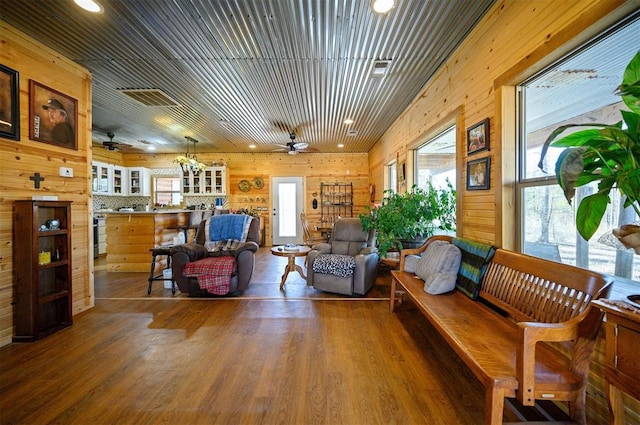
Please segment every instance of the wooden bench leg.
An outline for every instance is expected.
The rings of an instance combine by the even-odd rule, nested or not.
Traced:
[[[505,394],[503,389],[493,387],[489,388],[486,388],[485,399],[485,424],[498,425],[502,424]]]
[[[391,279],[390,299],[389,311],[392,313],[394,312],[395,304],[396,283],[396,282],[394,278]]]

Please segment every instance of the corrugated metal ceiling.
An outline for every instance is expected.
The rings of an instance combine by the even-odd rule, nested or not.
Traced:
[[[397,5],[388,15],[378,15],[371,10],[369,0],[254,0],[122,0],[102,1],[104,14],[95,15],[82,11],[70,0],[2,0],[1,19],[89,69],[93,74],[93,109],[94,141],[107,140],[106,132],[113,131],[117,141],[141,147],[152,144],[161,152],[183,152],[186,146],[185,135],[199,140],[198,151],[249,152],[248,144],[258,145],[255,151],[268,152],[289,141],[288,131],[296,131],[297,141],[306,142],[317,152],[338,152],[338,143],[343,143],[345,152],[366,152],[377,141],[492,4],[494,0],[399,0]],[[121,89],[159,89],[181,106],[174,107],[148,107],[124,95]],[[374,60],[391,60],[388,73],[384,78],[369,76]],[[347,117],[355,121],[350,127],[342,123]],[[356,130],[357,136],[347,136],[348,130]]]

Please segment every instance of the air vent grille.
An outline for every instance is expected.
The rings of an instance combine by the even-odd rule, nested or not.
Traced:
[[[373,62],[373,65],[371,69],[371,76],[374,77],[382,77],[386,75],[390,66],[391,62],[390,60],[377,60]]]
[[[148,107],[180,107],[181,105],[161,90],[159,89],[117,89],[121,92],[136,101]]]

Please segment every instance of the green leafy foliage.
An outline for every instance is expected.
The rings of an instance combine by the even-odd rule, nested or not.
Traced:
[[[415,185],[407,192],[400,194],[390,190],[386,190],[381,205],[372,207],[365,207],[365,212],[358,215],[362,225],[365,230],[375,229],[377,233],[377,244],[380,255],[385,256],[389,250],[401,249],[400,240],[409,240],[426,238],[432,235],[437,228],[446,231],[454,231],[456,222],[456,192],[451,183],[447,179],[447,188],[436,189],[430,182],[425,190]]]
[[[632,207],[640,216],[640,143],[638,137],[640,133],[640,52],[638,52],[627,66],[618,92],[630,111],[621,111],[622,121],[615,124],[570,124],[561,126],[554,130],[543,145],[539,167],[543,169],[544,158],[549,147],[565,147],[555,165],[557,181],[570,205],[575,195],[575,188],[594,182],[598,182],[598,192],[583,198],[578,207],[576,217],[576,227],[582,237],[588,241],[595,233],[605,213],[613,189],[625,196],[624,207]],[[591,127],[588,129],[576,132],[556,140],[565,130],[573,127]]]

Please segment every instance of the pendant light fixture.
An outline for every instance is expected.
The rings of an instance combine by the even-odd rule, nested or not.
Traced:
[[[189,136],[184,136],[187,140],[187,150],[185,155],[181,155],[176,157],[172,162],[179,164],[184,174],[191,172],[194,175],[198,175],[202,171],[204,171],[207,167],[207,165],[198,161],[196,153],[196,144],[198,141]],[[189,152],[189,145],[192,141],[193,145],[193,152],[191,155]]]

